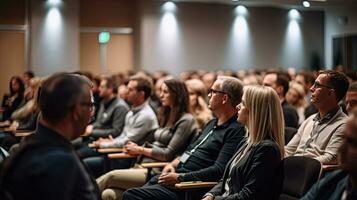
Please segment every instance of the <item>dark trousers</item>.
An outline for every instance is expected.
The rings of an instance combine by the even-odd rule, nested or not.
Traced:
[[[163,186],[158,184],[158,179],[159,175],[155,176],[146,184],[143,187],[130,189],[123,193],[123,200],[178,200],[183,199],[183,191],[182,191],[178,189],[173,186]]]

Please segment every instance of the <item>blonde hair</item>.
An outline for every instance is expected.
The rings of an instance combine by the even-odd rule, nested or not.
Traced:
[[[204,84],[201,80],[197,79],[192,79],[185,81],[185,82],[188,88],[192,89],[197,95],[198,96],[204,97],[202,98],[205,99],[207,98],[207,93],[206,88]]]
[[[284,156],[284,120],[282,108],[277,94],[272,88],[268,87],[255,85],[256,86],[245,86],[244,91],[243,98],[245,106],[247,109],[249,114],[247,127],[249,132],[248,139],[248,148],[256,145],[265,139],[269,139],[274,141],[278,144],[282,159]]]
[[[302,87],[302,85],[298,83],[293,81],[294,82],[290,82],[289,86],[289,90],[293,90],[297,92],[298,96],[299,96],[298,99],[297,103],[293,104],[294,107],[306,107],[307,102],[305,90],[303,85]]]

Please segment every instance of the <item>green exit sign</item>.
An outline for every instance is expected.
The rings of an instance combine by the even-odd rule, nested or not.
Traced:
[[[101,44],[105,44],[109,42],[110,38],[110,33],[108,32],[100,32],[98,36],[99,42]]]

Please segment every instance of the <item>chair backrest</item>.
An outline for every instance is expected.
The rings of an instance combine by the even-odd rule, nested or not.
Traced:
[[[287,200],[298,199],[304,195],[319,178],[321,174],[322,168],[321,163],[317,160],[312,158],[300,156],[291,156],[293,157],[288,157],[283,160],[284,164],[284,176],[282,193],[279,199],[282,200]]]
[[[297,132],[297,128],[291,127],[285,127],[284,131],[286,132],[284,134],[285,138],[285,144],[286,146],[289,142],[294,136]]]

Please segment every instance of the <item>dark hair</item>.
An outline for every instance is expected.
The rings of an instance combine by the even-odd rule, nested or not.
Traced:
[[[348,93],[349,91],[353,92],[357,92],[357,82],[354,82],[350,84],[348,89]]]
[[[107,77],[103,77],[102,80],[106,80],[106,87],[108,88],[112,88],[114,94],[117,94],[118,92],[118,85],[117,80],[115,76],[105,76]]]
[[[130,78],[130,81],[136,81],[137,83],[136,90],[139,91],[143,91],[144,93],[144,98],[146,99],[151,96],[152,92],[153,83],[152,82],[149,78],[144,76],[135,75]]]
[[[24,74],[31,78],[35,77],[34,71],[33,73],[31,70],[27,70],[29,71],[24,72]]]
[[[349,86],[349,83],[347,78],[343,73],[333,70],[321,70],[323,71],[319,71],[319,75],[322,74],[326,74],[328,78],[328,82],[327,84],[335,90],[337,101],[339,101],[345,96]]]
[[[42,114],[43,119],[54,123],[58,122],[67,116],[71,111],[78,100],[85,92],[84,85],[91,86],[90,80],[84,76],[75,74],[67,73],[56,73],[51,76],[44,81],[40,89],[39,102],[39,107]]]
[[[17,93],[20,95],[23,95],[25,90],[25,86],[23,80],[18,76],[14,76],[12,77],[11,78],[9,84],[10,96],[12,96],[16,94]],[[19,88],[18,92],[16,92],[13,90],[12,85],[12,81],[14,80],[19,84]]]
[[[304,77],[304,81],[305,83],[303,84],[309,83],[313,84],[315,80],[315,79],[312,73],[306,72],[301,72],[296,75],[300,75]]]
[[[289,89],[289,85],[290,77],[285,72],[276,70],[271,70],[273,71],[269,71],[265,74],[267,75],[270,74],[276,74],[277,76],[276,84],[283,87],[283,95],[285,96]]]
[[[172,103],[172,107],[161,107],[158,115],[159,123],[161,127],[168,126],[170,127],[174,125],[181,116],[185,113],[189,112],[189,95],[188,90],[185,83],[179,80],[173,79],[169,79],[164,81],[164,83],[168,88],[169,93],[170,95],[170,99]]]

